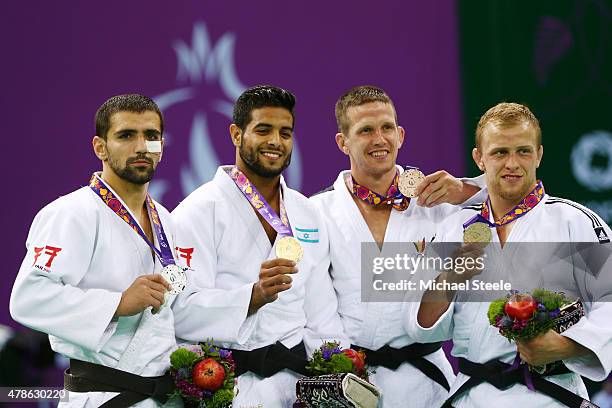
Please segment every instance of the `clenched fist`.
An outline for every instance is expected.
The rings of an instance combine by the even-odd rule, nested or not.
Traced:
[[[251,300],[249,306],[249,315],[254,313],[260,308],[266,304],[275,301],[278,297],[278,293],[285,291],[291,288],[292,277],[288,275],[297,273],[296,263],[287,259],[277,258],[279,259],[268,260],[262,263],[260,268],[259,279],[253,286]]]
[[[115,313],[115,317],[128,316],[134,315],[139,313],[151,306],[156,313],[164,302],[164,293],[172,289],[170,285],[160,274],[152,274],[138,277],[127,290],[122,293],[121,300]]]

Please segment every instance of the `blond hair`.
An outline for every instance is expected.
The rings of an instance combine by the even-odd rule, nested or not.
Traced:
[[[476,147],[479,148],[483,133],[486,126],[490,124],[503,128],[508,128],[519,124],[526,123],[532,126],[536,133],[536,145],[541,146],[541,131],[539,121],[527,106],[521,104],[515,103],[502,102],[492,107],[485,112],[480,119],[476,127],[475,138]]]

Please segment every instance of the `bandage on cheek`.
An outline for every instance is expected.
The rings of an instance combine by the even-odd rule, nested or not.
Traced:
[[[145,141],[148,153],[161,153],[162,149],[162,146],[161,141]]]

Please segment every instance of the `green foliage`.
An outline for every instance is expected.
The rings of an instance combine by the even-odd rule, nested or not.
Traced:
[[[570,302],[569,300],[565,298],[564,294],[560,292],[553,292],[542,289],[536,289],[532,292],[532,296],[536,302],[541,303],[546,307],[547,311],[557,309]]]
[[[492,302],[489,307],[487,315],[488,315],[489,323],[494,326],[496,322],[495,319],[498,316],[502,316],[504,313],[504,307],[508,299],[507,297],[499,299]]]
[[[233,399],[233,391],[226,389],[221,389],[214,393],[213,399],[206,403],[206,408],[224,408],[231,407]]]
[[[329,368],[332,373],[338,373],[353,372],[354,369],[352,360],[344,354],[336,354],[332,355],[329,361]]]
[[[311,359],[306,367],[310,374],[314,376],[336,373],[354,372],[354,368],[352,360],[347,356],[341,352],[340,344],[336,342],[325,342],[319,349],[315,350]]]
[[[173,352],[170,357],[171,366],[176,369],[185,368],[191,368],[194,363],[200,358],[196,353],[188,350],[184,348],[179,348]]]

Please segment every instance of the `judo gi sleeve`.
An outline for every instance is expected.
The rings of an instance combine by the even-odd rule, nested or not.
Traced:
[[[256,325],[258,313],[247,317],[254,281],[233,289],[221,289],[215,288],[217,268],[217,254],[214,236],[214,208],[212,202],[207,205],[198,206],[196,211],[186,206],[180,206],[171,213],[175,230],[178,257],[183,259],[190,269],[187,273],[187,286],[177,297],[172,306],[174,314],[176,337],[193,342],[205,341],[212,338],[215,342],[245,344]]]
[[[97,225],[91,221],[96,217],[95,213],[87,214],[79,202],[64,203],[61,205],[56,202],[46,207],[37,214],[32,225],[26,242],[27,252],[13,287],[10,302],[10,312],[13,319],[31,328],[63,339],[88,350],[99,351],[114,332],[117,324],[111,321],[120,302],[122,293],[99,289],[82,289],[77,286],[90,267],[95,249],[97,233]]]

